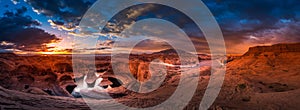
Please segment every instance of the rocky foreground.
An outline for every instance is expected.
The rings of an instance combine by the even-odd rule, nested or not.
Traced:
[[[252,47],[245,55],[228,59],[226,75],[223,86],[217,99],[210,109],[215,110],[262,110],[266,109],[279,110],[300,110],[300,82],[299,84],[300,76],[300,43],[296,44],[281,44],[272,46],[256,47]],[[89,72],[77,74],[73,74],[72,68],[71,57],[40,56],[22,57],[9,54],[2,54],[0,57],[1,84],[0,91],[0,101],[1,109],[90,109],[81,98],[76,98],[71,94],[76,86],[75,80],[82,80],[85,75],[89,74]],[[99,106],[103,106],[106,109],[114,108],[113,101],[117,101],[131,107],[150,107],[161,103],[170,97],[177,87],[180,77],[180,73],[176,67],[168,67],[167,75],[161,87],[155,91],[148,93],[141,94],[126,90],[121,86],[128,82],[120,82],[117,76],[115,77],[111,68],[109,57],[100,57],[96,59],[96,73],[104,80],[98,85],[106,90],[114,99],[105,99],[99,100],[93,99],[89,99]],[[175,60],[177,56],[169,53],[168,57],[164,57],[160,54],[158,55],[143,56],[141,59],[137,56],[132,56],[130,60],[129,67],[131,72],[126,74],[131,74],[139,80],[147,80],[149,77],[149,61],[159,58],[166,63],[171,64],[181,64]],[[199,79],[198,86],[193,98],[185,109],[198,109],[200,103],[210,78],[210,71],[209,67],[201,67],[202,71]],[[94,84],[96,79],[91,78],[87,83]],[[209,60],[199,57],[199,61],[204,61]]]

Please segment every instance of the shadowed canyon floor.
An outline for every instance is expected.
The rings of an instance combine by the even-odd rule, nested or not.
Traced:
[[[161,52],[143,56],[134,55],[130,56],[129,64],[119,64],[122,65],[128,65],[130,72],[117,77],[113,71],[109,56],[97,56],[95,64],[96,70],[81,70],[82,72],[73,73],[71,56],[19,56],[12,54],[0,54],[0,86],[0,103],[1,109],[52,109],[89,109],[82,98],[74,98],[82,95],[91,96],[88,100],[105,109],[114,109],[113,101],[119,102],[131,107],[137,107],[141,108],[154,106],[161,103],[169,98],[174,92],[180,80],[180,71],[179,67],[173,66],[167,66],[167,71],[166,76],[161,85],[157,90],[147,93],[137,93],[126,89],[125,87],[132,86],[130,82],[125,80],[128,74],[133,76],[139,81],[147,81],[151,76],[151,61],[158,59],[162,61],[166,64],[175,65],[181,64],[178,57],[174,51],[170,50],[166,50]],[[297,44],[279,44],[271,46],[257,47],[250,48],[248,52],[241,56],[235,57],[227,56],[226,76],[220,93],[216,100],[210,109],[215,110],[262,110],[266,109],[279,110],[300,110],[300,63],[300,43]],[[196,91],[191,101],[185,109],[198,109],[200,103],[209,81],[211,68],[205,64],[210,64],[210,57],[206,55],[199,55],[198,60],[204,64],[200,67],[196,68],[201,70]],[[74,88],[85,79],[88,86],[95,85],[100,76],[103,80],[97,85],[114,98],[114,100],[105,98],[105,95],[96,98],[92,95],[98,92],[89,91],[80,95],[74,93]],[[79,67],[84,65],[84,60],[82,65],[73,65]],[[75,79],[78,83],[74,83]]]

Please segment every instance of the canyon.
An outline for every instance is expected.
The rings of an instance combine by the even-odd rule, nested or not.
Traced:
[[[0,101],[1,109],[75,109],[90,109],[84,101],[91,100],[96,104],[108,109],[114,106],[113,100],[130,107],[137,107],[142,108],[154,106],[163,102],[169,98],[174,92],[180,81],[181,71],[184,67],[176,66],[181,64],[178,56],[174,50],[171,49],[151,54],[130,55],[128,63],[124,62],[115,63],[123,67],[119,70],[114,70],[111,61],[111,56],[95,56],[95,70],[88,70],[85,68],[79,72],[74,72],[73,67],[79,68],[85,66],[84,62],[80,65],[72,64],[72,56],[46,55],[21,56],[10,53],[0,53]],[[241,56],[227,56],[226,60],[220,62],[226,62],[226,72],[224,82],[218,97],[211,107],[210,110],[259,110],[263,109],[286,110],[284,109],[296,110],[300,109],[300,82],[299,84],[300,76],[300,42],[293,44],[278,44],[270,46],[263,46],[251,47],[248,52]],[[156,75],[150,73],[156,69],[151,68],[152,62],[158,59],[166,68],[166,75],[160,86],[154,91],[146,93],[138,93],[125,88],[132,86],[130,80],[126,80],[130,74],[139,81],[147,81]],[[211,61],[217,59],[211,59],[210,55],[200,54],[197,60],[204,65],[197,67],[193,67],[200,70],[198,83],[196,91],[185,109],[198,109],[202,98],[210,79],[211,73],[215,71],[209,65]],[[181,65],[189,65],[194,63],[192,59],[186,61],[192,61]],[[159,82],[159,75],[157,75],[158,79],[154,79],[152,83]],[[124,74],[113,74],[118,71],[124,72]],[[125,72],[124,68],[128,68],[130,72]],[[81,82],[85,83],[87,87],[83,87]],[[99,87],[97,93],[97,88],[93,89],[85,89]],[[85,100],[81,97],[90,97]],[[192,67],[186,66],[189,70]],[[106,98],[111,96],[113,99]],[[108,93],[102,95],[102,92]]]

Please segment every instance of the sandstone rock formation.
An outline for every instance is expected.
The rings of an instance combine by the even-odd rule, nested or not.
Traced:
[[[279,44],[271,46],[265,46],[251,47],[247,53],[240,57],[235,58],[227,64],[227,71],[224,86],[220,94],[219,98],[225,102],[229,102],[228,103],[221,105],[225,108],[236,109],[252,109],[250,110],[259,109],[277,109],[275,110],[291,109],[295,110],[300,108],[300,100],[296,99],[299,98],[300,84],[299,82],[300,78],[300,48],[300,42],[295,44]]]
[[[53,56],[19,56],[12,54],[1,54],[0,57],[0,89],[0,101],[1,109],[65,109],[89,109],[81,98],[75,98],[70,94],[78,84],[73,81],[83,81],[85,76],[89,76],[87,83],[91,86],[95,86],[97,78],[104,78],[98,86],[110,95],[104,98],[101,92],[92,89],[84,91],[92,97],[87,99],[93,101],[101,107],[114,107],[113,102],[114,100],[131,107],[150,107],[161,103],[168,99],[174,92],[180,80],[182,69],[174,66],[167,66],[167,74],[162,84],[157,90],[147,93],[137,93],[126,89],[125,86],[132,86],[129,81],[124,80],[130,75],[139,80],[146,81],[151,77],[149,66],[151,62],[157,59],[165,63],[174,65],[182,63],[178,61],[178,55],[175,54],[173,50],[166,50],[167,55],[162,52],[140,56],[131,54],[129,63],[118,62],[119,67],[117,71],[112,70],[112,65],[108,56],[96,57],[96,70],[83,69],[77,73],[72,73],[71,65],[72,65],[71,57]],[[265,109],[284,110],[288,109],[292,110],[296,110],[300,109],[300,82],[300,66],[299,68],[300,56],[299,43],[294,44],[281,44],[272,46],[254,47],[250,48],[248,52],[239,57],[231,57],[227,59],[227,71],[223,86],[217,99],[210,109],[213,110],[260,110]],[[198,108],[209,81],[212,69],[206,65],[205,67],[197,68],[201,70],[197,89],[191,101],[185,109],[189,110]],[[209,59],[209,56],[203,57],[198,57],[198,61],[204,61],[204,58]],[[85,66],[84,61],[76,66],[81,67]],[[93,95],[99,96],[98,99],[94,99]],[[116,71],[122,72],[122,74],[115,74]],[[131,71],[122,71],[126,68]],[[107,99],[110,96],[115,99]],[[187,88],[189,86],[186,80]]]

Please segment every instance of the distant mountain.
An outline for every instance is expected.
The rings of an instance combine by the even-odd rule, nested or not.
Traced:
[[[177,52],[178,51],[178,52],[183,53],[189,53],[187,52],[182,50],[177,50],[177,51],[175,49],[165,49],[167,50],[163,50],[158,52],[154,52],[153,54],[177,54]]]
[[[291,44],[277,44],[270,46],[258,46],[249,48],[249,51],[243,55],[246,55],[244,56],[251,55],[258,55],[265,52],[283,53],[284,52],[300,52],[300,43],[295,43]]]

